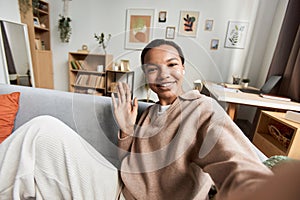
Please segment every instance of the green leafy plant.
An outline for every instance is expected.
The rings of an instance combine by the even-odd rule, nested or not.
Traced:
[[[68,43],[70,39],[71,35],[71,30],[72,30],[70,22],[71,22],[71,19],[68,17],[64,17],[66,16],[58,15],[60,16],[59,23],[58,27],[60,32],[60,36],[61,42],[63,42]]]
[[[94,32],[94,37],[102,49],[103,49],[106,55],[106,50],[108,43],[111,38],[111,34],[108,34],[105,38],[105,34],[103,33],[102,33],[98,35],[95,33]]]

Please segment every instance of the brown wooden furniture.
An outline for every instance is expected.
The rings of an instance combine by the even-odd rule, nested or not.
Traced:
[[[124,82],[128,84],[132,92],[131,94],[133,94],[134,82],[134,72],[132,71],[120,71],[106,70],[106,85],[105,83],[106,90],[106,94],[107,96],[111,96],[111,93],[116,91],[116,83],[119,82]]]
[[[262,111],[256,129],[253,140],[254,145],[258,147],[261,151],[269,157],[276,155],[282,155],[297,159],[300,159],[300,124],[286,119],[284,118],[285,114],[280,112]],[[278,139],[278,137],[274,137],[274,134],[271,133],[274,127],[281,132],[282,135],[287,135],[286,139],[282,140]],[[287,140],[290,142],[282,142]]]
[[[215,83],[207,81],[202,83],[204,83],[204,89],[206,89],[210,95],[220,102],[224,102],[224,103],[228,104],[227,111],[228,115],[234,120],[235,118],[237,109],[239,105],[243,105],[252,106],[262,109],[266,109],[266,108],[276,110],[284,111],[289,110],[296,111],[300,111],[300,103],[291,101],[284,101],[265,98],[262,97],[257,94],[254,94],[242,92],[237,89],[227,88],[220,84]]]
[[[53,81],[53,72],[52,55],[50,37],[50,19],[49,15],[50,11],[48,2],[42,0],[38,0],[37,5],[31,6],[26,13],[20,13],[22,23],[27,24],[28,31],[33,69],[35,80],[35,85],[36,87],[53,89],[54,86]],[[30,4],[32,5],[32,0],[30,0]]]
[[[113,56],[109,54],[100,54],[80,52],[69,52],[68,58],[69,74],[69,91],[72,92],[92,94],[99,95],[106,95],[105,86],[105,69],[110,68],[111,70],[113,63]],[[102,66],[102,71],[97,71],[98,66]]]
[[[69,52],[68,58],[69,76],[69,91],[72,92],[89,94],[103,96],[110,96],[111,92],[115,91],[116,83],[120,81],[125,82],[130,86],[131,90],[133,90],[134,80],[134,71],[125,71],[113,70],[113,55],[107,54],[98,54],[86,52]]]

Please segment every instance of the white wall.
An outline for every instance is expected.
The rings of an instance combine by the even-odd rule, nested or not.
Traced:
[[[199,11],[200,13],[197,36],[188,38],[176,35],[175,41],[181,45],[185,54],[187,60],[186,67],[187,68],[185,89],[191,87],[192,81],[199,78],[215,81],[231,81],[231,74],[238,74],[251,77],[252,85],[256,85],[265,78],[270,58],[275,45],[278,32],[284,12],[284,6],[288,0],[200,0],[196,1],[190,0],[183,1],[179,0],[173,0],[171,3],[167,0],[153,0],[149,1],[131,0],[88,0],[82,1],[74,0],[70,1],[69,15],[72,20],[72,34],[70,43],[61,43],[59,39],[58,27],[57,27],[59,16],[63,11],[63,1],[52,0],[48,0],[50,4],[51,26],[51,39],[53,54],[54,80],[55,89],[62,90],[68,90],[68,75],[67,60],[69,51],[76,51],[81,48],[82,44],[87,44],[90,50],[102,52],[97,48],[97,44],[93,37],[93,33],[111,33],[113,37],[108,48],[108,53],[113,54],[117,61],[123,58],[129,58],[132,69],[136,71],[136,88],[142,84],[142,75],[139,70],[139,61],[140,51],[124,50],[126,15],[126,9],[131,8],[151,8],[155,9],[155,20],[154,25],[156,28],[154,38],[165,38],[165,26],[174,26],[178,27],[180,11],[185,10]],[[246,48],[242,49],[234,49],[224,48],[224,41],[229,20],[249,21],[249,28],[247,37]],[[0,17],[9,20],[20,22],[18,6],[18,0],[0,0]],[[158,23],[158,13],[161,9],[167,11],[167,23]],[[214,26],[212,31],[204,31],[204,21],[207,19],[214,19]],[[219,50],[210,50],[210,39],[220,39],[220,45]],[[136,94],[141,95],[141,91],[136,91]],[[282,8],[278,15],[278,7]],[[264,66],[263,74],[261,70]]]
[[[178,29],[179,18],[181,10],[199,11],[200,13],[197,36],[188,38],[176,35],[174,42],[179,43],[182,47],[187,61],[186,66],[187,70],[185,88],[191,88],[193,80],[201,78],[201,79],[215,81],[231,81],[232,74],[237,74],[247,76],[252,71],[259,71],[263,58],[264,53],[268,41],[266,39],[260,40],[256,38],[268,38],[271,27],[274,14],[276,10],[278,0],[200,0],[196,1],[190,0],[183,1],[177,0],[170,1],[166,0],[139,1],[131,0],[112,0],[108,1],[104,0],[69,1],[69,15],[72,20],[71,24],[73,28],[70,43],[60,43],[57,25],[58,17],[63,11],[63,1],[49,0],[51,12],[51,25],[55,88],[61,90],[68,90],[68,81],[67,56],[69,51],[76,51],[81,48],[82,44],[87,44],[90,50],[102,52],[97,48],[97,44],[93,37],[93,33],[111,33],[113,36],[108,48],[108,53],[113,54],[116,60],[125,59],[129,59],[132,69],[136,71],[136,76],[135,89],[142,85],[142,75],[139,69],[139,61],[140,51],[124,50],[126,18],[126,9],[131,8],[148,8],[155,9],[154,26],[157,28],[154,33],[154,38],[165,38],[165,26],[174,26]],[[227,25],[229,20],[249,22],[249,27],[245,49],[234,49],[224,48],[224,41],[227,29]],[[214,19],[214,26],[212,31],[204,31],[204,23],[206,19]],[[167,23],[158,23],[158,12],[162,10],[167,11]],[[210,43],[211,39],[220,39],[220,45],[219,50],[210,50]],[[256,76],[251,76],[254,85],[256,81]],[[137,96],[142,95],[140,91],[135,91]],[[248,55],[250,51],[251,56]]]

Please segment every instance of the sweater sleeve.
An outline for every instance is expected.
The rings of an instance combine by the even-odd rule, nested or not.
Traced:
[[[132,136],[128,136],[121,138],[121,132],[122,134],[121,129],[118,133],[118,144],[119,148],[123,149],[121,150],[129,151],[133,140],[133,137]]]
[[[253,192],[271,176],[272,176],[272,172],[261,162],[240,129],[236,125],[227,115],[224,111],[216,110],[212,115],[210,122],[206,129],[206,133],[204,137],[202,145],[199,152],[199,161],[201,166],[205,172],[209,173],[215,184],[218,189],[217,199],[223,199],[221,200],[231,199],[235,196],[241,196],[249,194]]]

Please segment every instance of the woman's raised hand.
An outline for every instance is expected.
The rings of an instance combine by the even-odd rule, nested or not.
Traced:
[[[133,103],[131,97],[131,92],[129,87],[127,83],[118,82],[117,85],[117,96],[118,98],[116,99],[114,93],[111,94],[112,100],[113,105],[114,113],[115,118],[122,132],[121,137],[124,137],[124,133],[126,135],[133,135],[134,131],[134,126],[137,117],[138,103],[136,98],[135,97]]]

